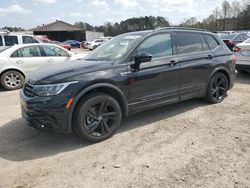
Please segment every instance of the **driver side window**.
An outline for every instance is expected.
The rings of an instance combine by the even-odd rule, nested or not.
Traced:
[[[158,34],[160,35],[155,35],[146,39],[138,48],[137,51],[137,53],[144,52],[146,52],[152,55],[152,60],[156,59],[161,58],[167,57],[172,55],[172,50],[173,52],[172,46],[171,35],[169,34]]]

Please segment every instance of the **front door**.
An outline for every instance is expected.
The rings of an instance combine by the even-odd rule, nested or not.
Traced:
[[[29,47],[24,47],[17,50],[10,54],[9,61],[16,66],[21,70],[25,72],[25,73],[29,73],[33,71],[42,67],[45,67],[47,64],[47,62],[42,55],[39,46],[27,46]]]
[[[130,84],[128,88],[129,92],[129,106],[132,110],[140,110],[143,108],[160,105],[170,102],[174,102],[178,100],[178,72],[179,66],[177,60],[175,56],[173,56],[173,51],[171,35],[170,33],[162,33],[151,36],[143,41],[141,45],[136,50],[135,54],[142,52],[146,52],[152,55],[152,61],[141,64],[139,71],[134,71],[130,66],[129,68],[131,72],[128,75],[128,79]]]

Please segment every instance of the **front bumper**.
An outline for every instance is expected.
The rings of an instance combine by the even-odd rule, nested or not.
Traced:
[[[60,97],[56,96],[50,97],[36,97],[30,98],[26,97],[22,89],[20,92],[20,100],[22,113],[22,117],[26,120],[27,124],[28,125],[40,130],[45,131],[52,132],[69,133],[72,131],[70,126],[68,125],[69,111],[69,110],[65,108],[66,102],[67,104],[68,97]]]

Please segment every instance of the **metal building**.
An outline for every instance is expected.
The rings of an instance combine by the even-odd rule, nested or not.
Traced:
[[[33,31],[34,35],[45,35],[51,40],[63,41],[68,40],[75,40],[82,41],[86,40],[85,32],[86,31],[82,29],[68,23],[64,22],[60,20],[56,20],[55,22],[48,24],[36,27],[37,28],[30,29],[30,31]]]

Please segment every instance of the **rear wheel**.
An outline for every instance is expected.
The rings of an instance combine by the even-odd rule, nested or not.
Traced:
[[[120,125],[122,118],[122,114],[120,106],[118,102],[112,97],[106,94],[102,93],[98,93],[87,96],[79,105],[75,116],[76,120],[74,126],[75,126],[74,130],[79,136],[92,142],[98,142],[106,139],[112,136]]]
[[[4,89],[9,90],[14,90],[19,89],[23,86],[24,82],[24,77],[20,72],[16,71],[8,71],[4,73],[3,73],[1,77],[1,85],[2,85]]]
[[[211,79],[208,86],[206,97],[206,101],[213,104],[214,103],[218,103],[222,102],[227,95],[227,91],[229,86],[227,77],[223,73],[219,72],[215,74],[214,74]]]

